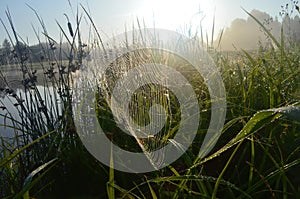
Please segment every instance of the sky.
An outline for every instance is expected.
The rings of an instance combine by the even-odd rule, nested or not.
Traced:
[[[101,34],[108,38],[113,35],[122,33],[125,29],[125,25],[129,30],[134,22],[136,25],[137,17],[140,21],[144,21],[147,27],[163,28],[178,31],[184,31],[190,27],[196,31],[197,27],[201,24],[203,31],[210,33],[212,29],[213,20],[215,14],[215,35],[223,28],[229,27],[232,21],[236,18],[246,18],[249,16],[241,9],[243,8],[250,12],[253,8],[268,13],[273,17],[278,16],[282,6],[291,1],[289,0],[68,0],[53,0],[49,1],[35,0],[0,0],[0,18],[8,29],[9,25],[6,15],[8,9],[18,34],[26,41],[31,44],[38,43],[33,30],[33,26],[41,35],[42,29],[34,13],[28,6],[28,5],[36,10],[43,20],[47,28],[48,34],[58,40],[60,33],[56,20],[61,26],[67,30],[67,20],[63,13],[68,14],[71,24],[75,23],[76,12],[83,13],[82,8],[77,5],[81,4],[90,12],[94,22]],[[2,24],[0,24],[0,45],[7,36]],[[87,23],[86,16],[83,21]]]

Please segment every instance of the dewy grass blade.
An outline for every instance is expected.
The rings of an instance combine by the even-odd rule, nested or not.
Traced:
[[[48,132],[48,133],[40,137],[33,141],[21,148],[16,151],[3,159],[0,163],[0,168],[4,166],[6,164],[11,160],[20,154],[28,148],[38,142],[45,138],[53,133],[55,133],[55,131],[51,131],[53,132]]]
[[[71,107],[72,92],[70,83],[73,76],[66,72],[67,79],[62,77],[50,79],[44,73],[48,69],[59,71],[61,67],[70,68],[75,63],[81,64],[84,50],[88,55],[94,46],[109,54],[109,50],[103,42],[89,11],[81,5],[87,22],[94,31],[88,39],[87,48],[83,48],[85,36],[83,31],[79,35],[81,15],[77,9],[74,31],[69,37],[70,24],[64,28],[56,21],[61,39],[58,43],[49,33],[44,22],[35,9],[29,6],[36,16],[42,31],[41,36],[45,36],[45,44],[39,37],[39,28],[32,27],[39,42],[41,58],[36,62],[21,59],[21,42],[33,54],[31,47],[16,30],[10,12],[6,13],[11,31],[6,28],[4,21],[0,20],[15,52],[11,52],[15,57],[14,63],[0,66],[0,71],[24,67],[24,77],[32,78],[32,71],[39,69],[44,80],[51,83],[52,87],[47,84],[41,93],[35,88],[29,88],[21,112],[22,121],[13,121],[13,116],[9,115],[7,107],[3,104],[0,116],[2,120],[1,129],[14,131],[16,136],[10,144],[4,137],[0,137],[1,144],[0,161],[0,197],[13,198],[14,196],[26,199],[31,197],[42,198],[61,184],[61,175],[52,174],[52,169],[58,162],[55,158],[58,154],[62,163],[57,172],[69,176],[65,180],[76,184],[78,179],[72,175],[88,171],[95,175],[82,175],[87,178],[79,185],[85,195],[90,190],[96,193],[99,198],[105,196],[109,198],[208,198],[215,197],[242,198],[261,197],[269,193],[281,198],[297,198],[297,187],[299,183],[295,174],[300,166],[299,153],[299,130],[300,114],[299,105],[286,106],[299,100],[299,46],[295,43],[288,43],[290,38],[285,36],[286,28],[282,26],[278,38],[253,14],[244,10],[260,27],[271,42],[270,48],[264,45],[263,41],[260,49],[254,51],[242,50],[242,52],[217,52],[222,46],[221,38],[226,39],[226,30],[222,31],[214,42],[215,18],[212,24],[211,32],[205,32],[200,23],[200,30],[199,44],[212,53],[222,73],[228,101],[227,122],[222,132],[227,143],[214,150],[218,151],[204,159],[197,159],[193,145],[182,156],[168,168],[143,174],[142,180],[140,175],[116,172],[112,153],[109,168],[97,164],[93,158],[86,158],[87,153],[77,140],[76,130],[71,122],[78,117],[78,113],[69,114],[67,110],[57,111],[60,107],[64,108]],[[103,124],[111,136],[117,131],[111,113],[105,107],[95,106],[97,114],[104,120]],[[170,129],[165,137],[159,137],[165,142],[176,133],[179,126],[175,126],[177,116],[172,117],[167,125]],[[202,116],[211,109],[205,91],[199,93],[199,102],[204,109]],[[224,162],[227,166],[212,168],[215,174],[204,174],[211,172],[208,167],[212,163],[220,162]],[[133,45],[127,37],[125,41],[127,50],[137,43],[139,33],[133,36]],[[137,56],[133,56],[126,60],[130,66],[140,63]],[[46,103],[51,103],[43,113],[38,112],[42,100]],[[192,78],[191,81],[195,90],[200,90],[204,87]],[[10,90],[12,86],[8,80],[0,89],[5,95],[6,86]],[[63,190],[65,195],[69,191],[74,195],[74,185]],[[178,108],[172,104],[171,98],[163,99],[171,102],[168,104],[169,110]],[[231,148],[234,152],[229,159],[224,152]],[[143,25],[137,20],[137,29],[141,34]],[[77,166],[78,161],[84,165],[75,171],[71,169]],[[155,149],[157,143],[150,139],[149,145]],[[48,96],[60,89],[59,97]],[[236,159],[235,169],[226,174]],[[129,141],[125,148],[134,148]],[[199,134],[203,132],[207,127],[203,125]],[[60,193],[49,198],[61,197]],[[12,98],[11,92],[4,97]],[[207,123],[209,117],[200,122]],[[38,162],[42,162],[40,167],[35,166]],[[146,116],[141,111],[141,119]],[[47,113],[48,120],[42,117]],[[162,57],[165,59],[172,62],[168,57]],[[103,181],[100,188],[99,179]],[[104,170],[96,171],[100,167]],[[19,104],[16,109],[21,109]],[[236,44],[236,50],[240,44]],[[181,150],[180,146],[173,142]]]
[[[222,178],[230,163],[234,156],[238,150],[242,143],[242,140],[236,147],[234,150],[226,163],[226,164],[223,168],[216,181],[212,195],[211,199],[212,197],[212,199],[216,199],[217,197],[218,190],[220,182]]]
[[[233,146],[241,141],[248,136],[256,132],[260,129],[267,125],[271,122],[280,117],[281,115],[274,114],[274,113],[269,111],[265,112],[263,111],[255,114],[246,124],[243,128],[230,142],[213,154],[193,166],[194,168],[198,165],[202,164],[218,156],[222,153],[226,151]]]
[[[230,142],[213,154],[203,160],[199,163],[195,164],[192,168],[198,166],[196,165],[202,164],[218,156],[248,136],[256,132],[267,125],[283,116],[285,116],[292,120],[299,121],[300,121],[300,107],[296,106],[287,106],[289,107],[284,107],[273,109],[264,110],[257,113],[249,120],[243,128]]]

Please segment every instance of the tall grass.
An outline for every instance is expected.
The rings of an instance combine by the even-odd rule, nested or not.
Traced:
[[[99,42],[91,42],[85,48],[80,33],[80,26],[83,15],[77,14],[75,18],[76,24],[74,28],[68,19],[68,32],[58,22],[58,27],[62,34],[61,40],[57,42],[49,35],[42,20],[34,9],[33,10],[40,22],[47,45],[42,44],[42,38],[36,34],[43,51],[39,64],[43,71],[41,75],[45,83],[42,92],[37,85],[37,73],[32,62],[28,45],[21,46],[20,41],[24,41],[19,37],[13,24],[11,16],[7,10],[7,18],[11,27],[4,26],[5,30],[11,29],[13,33],[7,35],[16,47],[14,52],[15,58],[23,79],[23,88],[26,94],[22,95],[14,88],[1,72],[1,90],[11,101],[21,120],[16,120],[0,99],[2,109],[1,116],[10,121],[12,125],[0,124],[15,131],[12,141],[1,137],[0,167],[0,196],[7,198],[71,198],[77,196],[81,197],[110,198],[298,198],[300,190],[300,182],[298,176],[300,169],[300,81],[299,77],[300,69],[299,47],[295,46],[287,48],[284,44],[284,34],[281,35],[281,41],[277,41],[267,29],[255,17],[248,13],[263,29],[273,42],[274,48],[261,47],[259,52],[251,53],[244,50],[233,55],[215,51],[207,46],[222,74],[227,93],[228,107],[226,121],[221,137],[212,152],[204,159],[197,159],[199,147],[193,146],[176,162],[161,170],[144,174],[130,174],[114,170],[112,160],[111,168],[107,168],[93,158],[85,149],[77,136],[72,113],[72,74],[81,68],[84,55],[88,48],[96,43],[106,52],[100,35],[89,13],[83,7],[83,12],[89,21]],[[139,144],[127,134],[124,138],[122,133],[117,129],[105,93],[100,89],[97,98],[96,108],[100,123],[110,139],[128,150],[140,151]],[[209,93],[200,76],[188,74],[184,74],[192,83],[203,111],[199,131],[195,141],[200,143],[209,123],[210,111]],[[178,127],[178,103],[171,93],[168,98],[162,98],[163,105],[171,110],[165,132],[160,138],[169,139]],[[143,56],[132,53],[128,55],[133,64],[150,61],[152,52],[145,51]],[[113,85],[114,78],[118,78],[118,72],[129,69],[125,62],[124,68],[113,63],[107,81]],[[135,109],[142,103],[149,107],[149,103],[140,99],[147,94],[142,90],[137,92],[135,100],[131,105]],[[188,68],[188,64],[173,57],[169,63],[164,56],[158,58],[161,63],[183,65]],[[156,147],[165,144],[150,140],[143,140],[143,144]],[[68,52],[62,52],[61,44],[66,40],[70,48]],[[150,91],[160,93],[164,89],[154,88],[150,86]],[[62,60],[62,54],[68,54],[68,60]],[[185,69],[178,66],[176,69],[184,73]],[[146,115],[143,121],[136,121],[147,123]]]
[[[66,173],[71,173],[71,168],[70,164],[74,164],[73,159],[79,159],[78,156],[86,157],[86,155],[78,155],[85,153],[76,133],[73,121],[71,101],[72,97],[71,84],[72,86],[72,73],[77,71],[82,63],[82,57],[85,50],[80,38],[79,33],[80,17],[77,16],[74,35],[69,39],[69,34],[60,27],[62,35],[61,40],[58,42],[51,38],[42,20],[34,9],[30,7],[39,20],[43,33],[43,39],[34,28],[34,31],[42,51],[40,57],[34,58],[39,60],[39,68],[36,67],[37,63],[32,62],[33,56],[39,56],[30,52],[30,48],[18,34],[12,21],[12,17],[7,10],[6,15],[9,23],[9,27],[1,20],[3,26],[6,31],[11,43],[15,46],[13,51],[14,57],[13,62],[17,63],[20,73],[22,77],[21,86],[22,91],[14,87],[5,77],[5,71],[1,72],[1,90],[7,100],[8,98],[16,110],[9,110],[1,98],[2,109],[1,116],[5,118],[4,121],[11,121],[13,125],[2,124],[6,128],[11,128],[16,133],[8,138],[1,137],[2,142],[1,151],[1,171],[0,192],[2,197],[21,197],[31,189],[38,193],[43,190],[52,190],[52,187],[58,187],[67,181],[60,179],[54,176],[61,176],[62,179]],[[65,52],[62,47],[64,39],[68,41],[69,47],[69,51]],[[51,171],[43,169],[44,167],[55,163],[55,166],[51,166]],[[42,178],[46,171],[51,177],[45,176]],[[65,53],[69,60],[63,60]],[[13,111],[17,115],[10,115]],[[39,88],[38,84],[44,85]],[[32,178],[40,179],[38,181]]]

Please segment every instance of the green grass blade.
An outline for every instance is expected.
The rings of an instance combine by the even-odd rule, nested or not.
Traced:
[[[287,171],[293,167],[298,166],[300,165],[300,159],[296,159],[298,160],[295,160],[289,163],[284,165],[284,166],[280,168],[282,169],[277,169],[273,171],[269,172],[269,174],[263,178],[265,179],[263,180],[268,180],[272,178],[282,172],[282,170]],[[250,187],[245,191],[250,195],[254,193],[257,188],[258,187],[260,186],[265,182],[261,180],[259,181]],[[241,198],[243,197],[238,197]]]
[[[246,56],[251,63],[253,67],[256,65],[256,64],[253,58],[248,52],[243,49],[242,50],[242,51]]]
[[[147,182],[148,186],[150,190],[151,195],[153,199],[157,199],[158,198],[155,192],[149,182],[148,180]]]
[[[281,27],[281,49],[280,47],[281,61],[280,66],[281,72],[285,72],[283,71],[284,59],[285,54],[284,49],[284,42],[285,42],[284,38],[284,34],[283,25]]]
[[[115,190],[113,186],[111,186],[115,183],[114,180],[114,166],[113,153],[113,149],[112,151],[113,144],[111,144],[110,162],[109,175],[109,182],[107,184],[107,190],[108,198],[110,199],[114,199],[115,197]]]
[[[241,141],[236,147],[228,160],[225,165],[221,172],[216,181],[212,195],[211,199],[212,197],[212,199],[216,199],[217,197],[218,188],[221,180],[231,161],[238,150],[242,143]]]
[[[230,142],[213,154],[203,160],[199,163],[194,165],[193,167],[195,167],[216,157],[230,148],[248,136],[256,132],[274,121],[284,116],[291,120],[298,121],[300,121],[300,107],[291,105],[292,106],[283,107],[272,109],[264,110],[257,113],[249,120],[243,128]]]
[[[300,106],[294,105],[289,105],[291,106],[282,107],[268,110],[274,112],[279,113],[286,117],[290,120],[294,120],[295,121],[300,122]]]
[[[55,132],[56,131],[53,131],[49,132],[33,141],[21,148],[17,150],[13,153],[3,159],[0,163],[0,168],[2,167],[25,150],[36,143],[45,138],[51,134]]]
[[[16,199],[20,198],[23,196],[24,199],[29,199],[29,192],[32,187],[41,180],[41,179],[47,172],[51,170],[51,169],[57,162],[58,158],[55,158],[40,166],[29,174],[25,180],[23,186],[22,190],[13,198]],[[33,181],[32,179],[39,173],[47,167],[49,166],[51,166],[36,178]]]
[[[198,181],[211,183],[215,183],[217,180],[217,178],[209,176],[197,175],[180,175],[182,176],[178,176],[162,177],[150,180],[148,181],[157,183],[160,182],[164,182],[181,181]],[[229,187],[240,192],[243,196],[247,198],[251,198],[251,196],[249,195],[241,189],[239,188],[235,185],[228,181],[221,179],[219,180],[219,184]]]
[[[271,122],[280,117],[282,115],[278,114],[279,115],[272,113],[274,112],[265,111],[267,112],[262,111],[255,114],[246,124],[243,128],[230,142],[213,154],[203,160],[195,166],[199,165],[198,164],[202,164],[218,156],[222,153],[226,151],[245,138],[250,135],[256,132],[260,129],[267,125]]]

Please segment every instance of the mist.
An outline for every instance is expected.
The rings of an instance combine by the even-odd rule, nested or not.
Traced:
[[[261,46],[274,46],[270,39],[264,31],[259,25],[250,15],[247,19],[242,19],[238,18],[232,21],[231,26],[225,29],[221,38],[220,48],[227,51],[243,49],[246,50],[253,50],[257,49]],[[283,23],[283,29],[285,41],[285,45],[293,45],[293,43],[300,43],[300,20],[299,16],[289,17],[289,15],[285,15],[280,18],[280,21],[277,16],[275,18],[269,15],[268,13],[257,10],[252,10],[251,14],[259,20],[272,34],[280,42],[281,28]],[[220,33],[218,37],[220,39]]]

